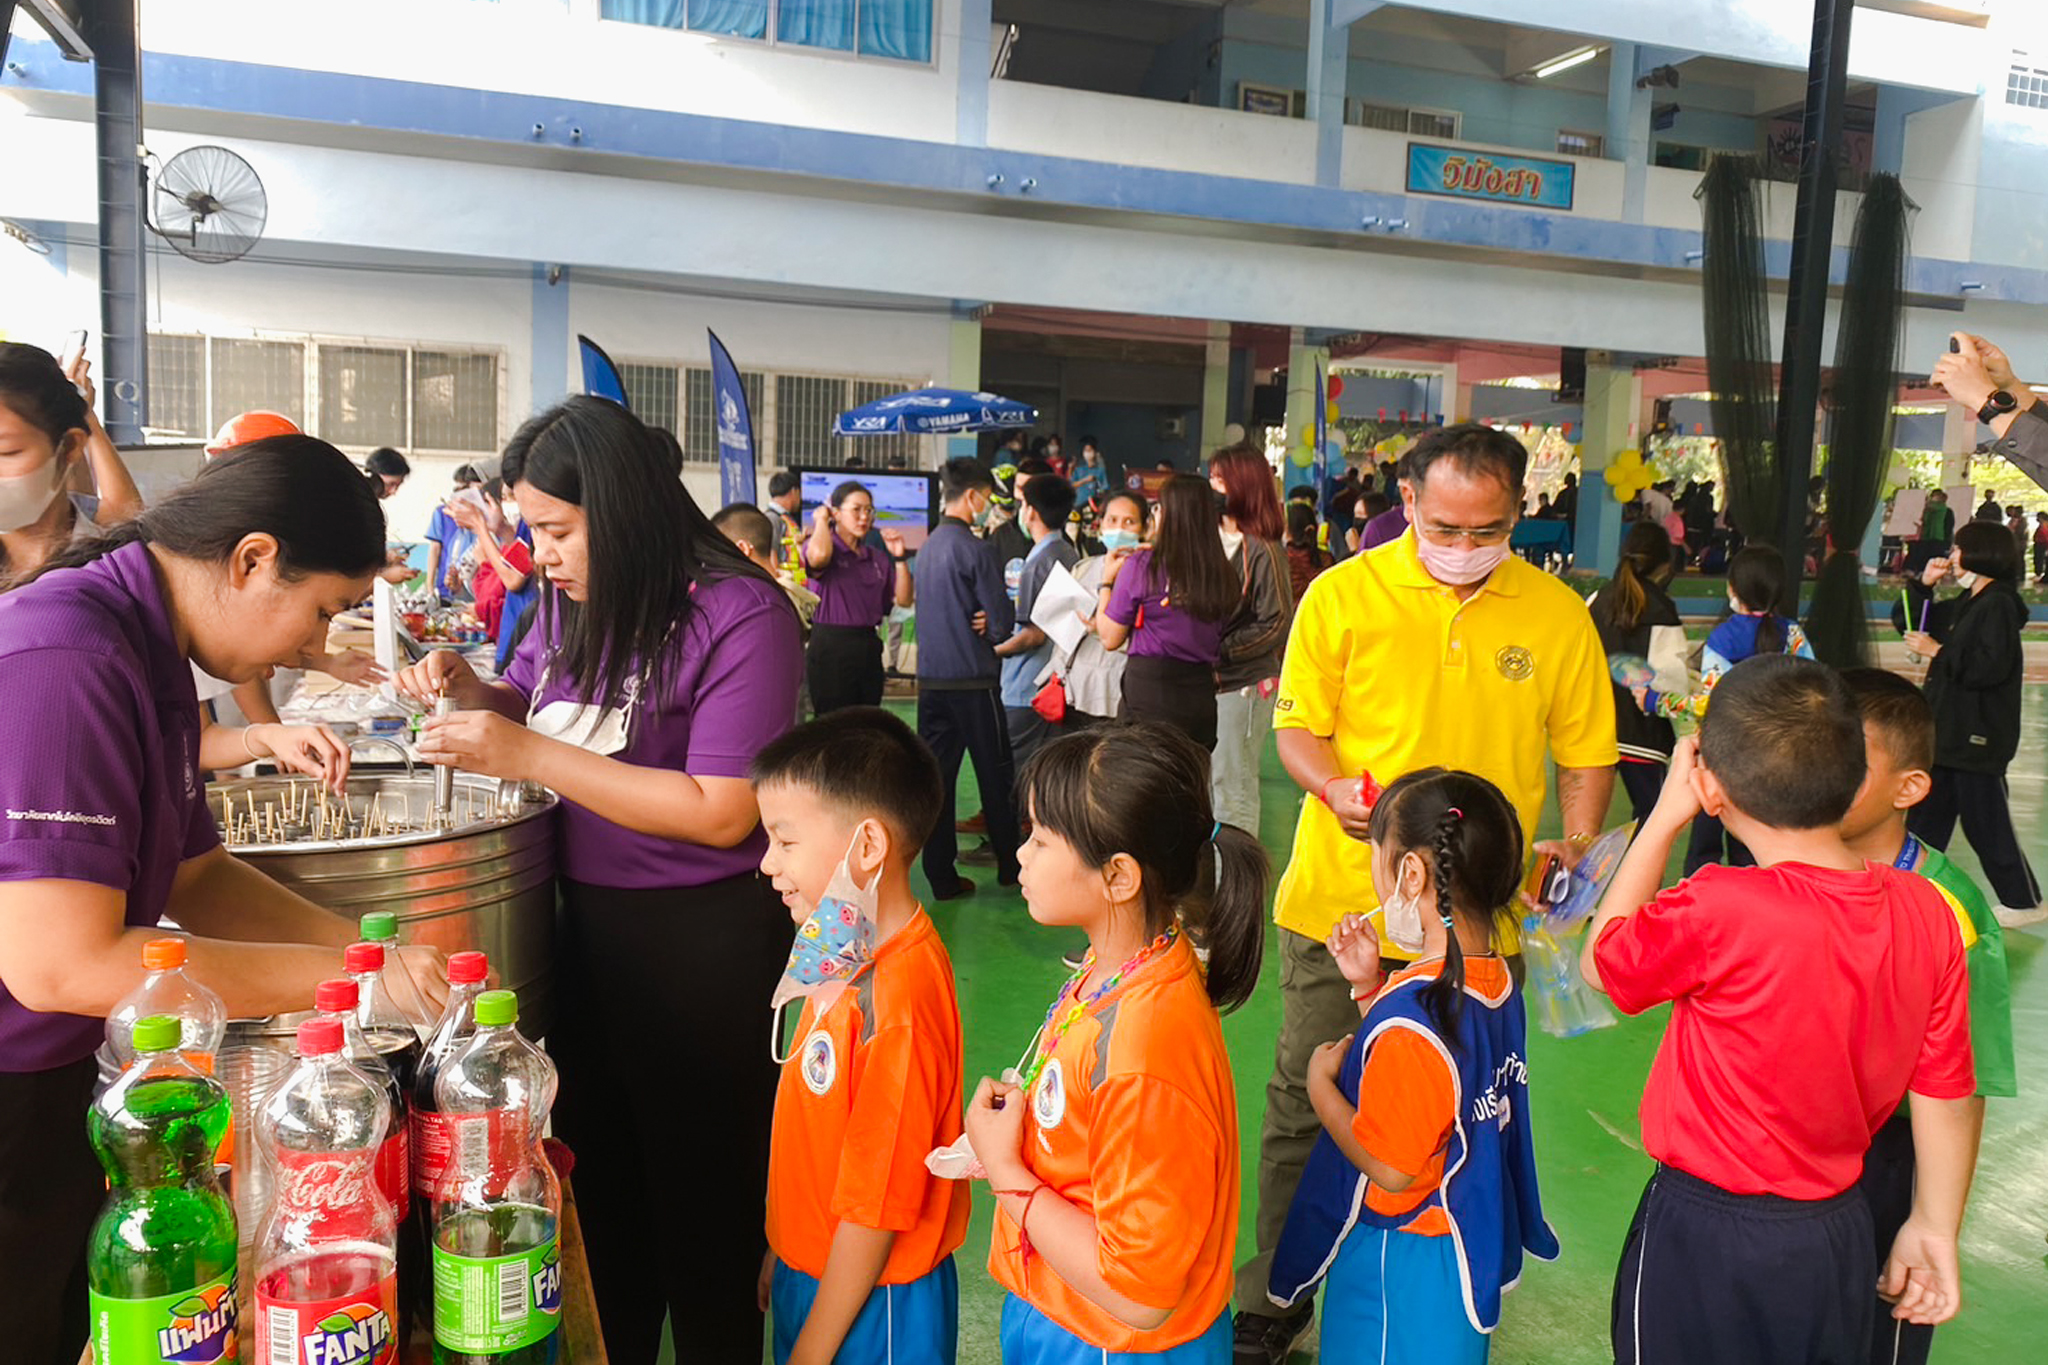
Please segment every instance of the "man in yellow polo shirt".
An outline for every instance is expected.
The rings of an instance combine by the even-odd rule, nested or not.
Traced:
[[[1408,453],[1401,485],[1410,527],[1400,538],[1353,557],[1316,578],[1298,607],[1284,659],[1275,717],[1280,759],[1304,792],[1292,853],[1277,892],[1283,1014],[1261,1136],[1256,1257],[1238,1272],[1235,1362],[1281,1362],[1314,1310],[1308,1301],[1283,1316],[1266,1295],[1271,1255],[1320,1124],[1307,1095],[1306,1068],[1314,1048],[1355,1030],[1360,1012],[1323,941],[1342,914],[1375,910],[1365,807],[1358,799],[1358,777],[1369,772],[1380,785],[1430,765],[1473,771],[1499,785],[1532,833],[1544,801],[1547,760],[1555,760],[1566,841],[1549,849],[1570,861],[1602,829],[1618,759],[1609,668],[1583,602],[1563,582],[1510,554],[1508,540],[1522,501],[1527,452],[1514,437],[1471,423],[1430,434]],[[1397,953],[1382,933],[1382,952]]]

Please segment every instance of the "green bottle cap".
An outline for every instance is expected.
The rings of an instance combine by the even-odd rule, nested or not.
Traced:
[[[158,1053],[176,1049],[182,1040],[182,1023],[177,1017],[157,1015],[138,1020],[133,1027],[131,1041],[136,1053]]]
[[[360,918],[359,931],[362,941],[383,943],[395,941],[397,937],[397,917],[394,912],[380,911],[365,914]]]
[[[510,1025],[518,1019],[518,1009],[516,993],[508,990],[496,990],[481,993],[475,1000],[475,1016],[477,1024],[484,1027]]]

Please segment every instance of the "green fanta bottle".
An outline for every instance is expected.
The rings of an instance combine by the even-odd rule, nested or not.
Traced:
[[[88,1116],[89,1135],[110,1182],[109,1198],[91,1232],[88,1254],[88,1282],[95,1365],[201,1365],[238,1360],[236,1284],[238,1237],[232,1206],[219,1185],[213,1156],[230,1125],[229,1095],[222,1084],[194,1068],[180,1053],[181,1025],[177,1018],[159,1015],[138,1019],[132,1030],[135,1061],[94,1104]]]
[[[550,1365],[559,1359],[562,1276],[559,1254],[560,1184],[539,1143],[556,1090],[553,1062],[516,1031],[517,1003],[510,991],[490,991],[475,998],[475,1033],[445,1060],[435,1081],[436,1108],[450,1127],[451,1162],[446,1181],[433,1202],[434,1361],[439,1365]]]

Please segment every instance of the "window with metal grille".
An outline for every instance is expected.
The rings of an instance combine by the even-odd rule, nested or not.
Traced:
[[[842,409],[848,382],[842,379],[817,376],[783,374],[775,377],[776,406],[774,424],[777,458],[781,464],[838,465],[844,462],[845,442],[832,434],[833,420]]]
[[[408,352],[402,348],[322,344],[318,348],[319,435],[337,446],[401,446],[408,443]]]
[[[899,434],[882,436],[862,437],[842,442],[851,450],[858,450],[868,468],[886,468],[892,458],[901,456],[907,468],[919,468],[920,463],[919,437]],[[858,407],[916,387],[914,383],[884,380],[854,380],[851,384],[851,400],[848,406]]]
[[[1604,156],[1604,137],[1600,134],[1568,130],[1559,130],[1556,140],[1556,151],[1560,154],[1583,157],[1598,158]]]
[[[666,430],[680,437],[679,416],[679,366],[632,362],[620,362],[618,366],[624,390],[631,410],[646,424]]]
[[[306,346],[297,342],[215,338],[210,341],[210,428],[242,412],[258,410],[277,411],[302,427],[306,424]]]
[[[687,463],[716,463],[718,458],[712,376],[709,367],[689,367],[684,372],[684,398],[683,429],[679,434]],[[779,463],[774,442],[767,426],[766,377],[762,372],[741,371],[741,384],[747,400],[759,461],[767,467]]]
[[[1357,100],[1352,106],[1353,121],[1357,126],[1417,136],[1456,140],[1460,135],[1461,115],[1457,112],[1381,104]]]
[[[499,363],[497,355],[420,350],[413,353],[413,444],[416,449],[467,452],[484,452],[497,450]]]
[[[211,433],[206,421],[206,338],[199,336],[151,334],[148,339],[149,427],[153,429],[201,440]]]
[[[2027,52],[2015,50],[2009,71],[2006,98],[2007,104],[2034,109],[2048,109],[2048,70],[2037,66]]]

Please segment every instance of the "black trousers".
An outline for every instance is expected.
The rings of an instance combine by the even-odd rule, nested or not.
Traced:
[[[957,871],[956,794],[962,756],[972,756],[988,840],[995,854],[998,881],[1013,885],[1019,876],[1017,850],[1020,841],[1015,769],[1005,709],[994,686],[951,689],[920,685],[917,708],[917,731],[939,760],[943,802],[939,819],[923,851],[923,868],[934,895],[943,899],[957,893],[961,882]]]
[[[1866,1365],[1870,1347],[1871,1303],[1877,1270],[1870,1210],[1857,1187],[1826,1200],[1798,1201],[1767,1195],[1737,1195],[1670,1167],[1660,1167],[1649,1181],[1626,1238],[1612,1301],[1611,1328],[1616,1365]]]
[[[848,707],[880,705],[885,690],[881,638],[874,627],[813,625],[806,658],[806,678],[815,716]]]
[[[1754,857],[1742,842],[1727,834],[1721,821],[1702,812],[1694,817],[1689,830],[1688,845],[1683,867],[1684,875],[1689,877],[1705,866],[1723,863],[1735,867],[1751,867],[1755,865]]]
[[[1872,1214],[1875,1254],[1881,1268],[1911,1210],[1916,1162],[1909,1115],[1902,1108],[1875,1134],[1858,1183]],[[1871,1365],[1927,1365],[1935,1328],[1930,1326],[1899,1321],[1892,1316],[1892,1305],[1873,1294]]]
[[[1959,817],[1964,831],[2000,904],[2013,909],[2028,909],[2040,904],[2041,892],[2013,826],[2004,773],[1984,773],[1937,765],[1933,770],[1929,795],[1908,813],[1908,829],[1928,845],[1946,852]]]
[[[86,1116],[97,1074],[92,1057],[44,1071],[0,1073],[0,1268],[0,1321],[7,1323],[3,1358],[29,1365],[76,1365],[89,1337],[85,1251],[90,1230],[105,1197],[105,1178],[87,1139]]]
[[[1623,758],[1616,766],[1617,775],[1631,802],[1632,816],[1639,824],[1646,819],[1658,800],[1668,769],[1667,764]]]
[[[1133,655],[1128,659],[1123,677],[1123,703],[1119,718],[1130,721],[1151,721],[1175,726],[1205,750],[1214,750],[1217,737],[1215,670],[1211,665],[1147,655]]]
[[[759,1362],[765,1337],[755,1289],[766,1250],[764,1216],[771,1118],[778,1073],[770,1054],[770,997],[788,958],[794,924],[766,879],[751,873],[696,887],[626,890],[562,881],[562,1017],[548,1043],[562,1073],[554,1131],[577,1155],[573,1181],[608,1358],[649,1363],[657,1360],[664,1315],[671,1320],[678,1362]]]

